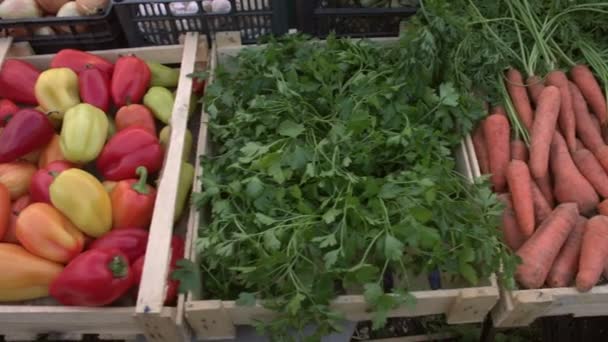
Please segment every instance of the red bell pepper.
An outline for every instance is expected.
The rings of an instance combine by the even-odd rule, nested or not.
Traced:
[[[54,133],[54,129],[48,118],[42,113],[34,109],[22,109],[13,116],[0,134],[0,163],[11,162],[33,151],[41,148],[48,144],[52,138]]]
[[[114,65],[106,59],[87,52],[71,49],[63,49],[55,55],[51,62],[51,68],[59,68],[64,67],[72,69],[75,73],[79,74],[91,66],[103,72],[109,79],[113,73]]]
[[[140,58],[133,56],[123,56],[117,60],[112,77],[111,88],[112,99],[117,107],[121,107],[129,104],[140,103],[145,93],[149,87],[151,78],[151,72],[147,64]]]
[[[156,189],[147,184],[147,171],[145,167],[139,167],[135,170],[140,177],[139,180],[135,179],[129,179],[120,181],[115,187],[110,194],[112,206],[112,213],[113,229],[120,229],[134,226],[147,228],[150,224],[152,217],[156,195]]]
[[[17,112],[19,111],[19,107],[16,105],[11,101],[7,99],[0,99],[0,127],[4,127],[8,122],[11,117]]]
[[[148,231],[142,228],[129,227],[131,228],[127,228],[116,230],[112,230],[93,242],[88,249],[110,249],[114,248],[119,250],[125,254],[130,264],[137,260],[139,258],[145,255],[148,239]]]
[[[172,279],[172,273],[177,267],[176,262],[184,258],[185,244],[184,240],[180,236],[174,235],[171,242],[171,252],[170,269],[168,275],[168,286],[165,299],[165,305],[169,305],[173,303],[177,297],[179,286],[179,281]],[[145,255],[135,261],[131,266],[134,279],[134,285],[137,286],[140,284],[143,268]]]
[[[35,94],[35,85],[40,73],[34,66],[26,62],[12,59],[5,60],[0,70],[0,97],[6,98],[14,102],[32,105],[37,105],[38,103]]]
[[[92,249],[84,252],[70,262],[56,279],[51,283],[49,291],[51,296],[64,305],[83,306],[102,306],[110,304],[126,293],[133,283],[133,276],[130,269],[127,256],[117,249]]]
[[[50,163],[45,167],[38,170],[32,178],[29,189],[30,196],[32,202],[42,202],[52,204],[50,199],[49,188],[55,177],[57,175],[63,171],[74,167],[74,165],[66,161],[55,161]]]
[[[151,111],[146,106],[139,104],[132,104],[120,108],[115,116],[116,130],[120,131],[128,127],[137,126],[144,128],[152,134],[156,135],[156,127],[154,117]]]
[[[85,70],[81,71],[79,75],[79,85],[81,102],[90,104],[106,112],[108,111],[110,103],[110,78],[100,70],[89,65]]]
[[[145,167],[149,173],[157,172],[161,168],[163,160],[163,151],[157,137],[153,135],[145,129],[134,126],[123,130],[115,134],[107,143],[98,157],[96,165],[98,169],[106,180],[110,180],[117,181],[132,178],[137,178],[137,168],[141,166]]]

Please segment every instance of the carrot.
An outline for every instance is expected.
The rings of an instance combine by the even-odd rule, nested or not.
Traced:
[[[608,145],[603,145],[596,148],[593,152],[593,153],[596,158],[602,166],[604,170],[608,173]]]
[[[531,138],[530,149],[530,168],[533,176],[537,179],[546,177],[548,170],[551,141],[552,141],[559,112],[561,100],[561,96],[558,88],[553,86],[549,86],[544,89],[539,97],[538,105],[536,109]]]
[[[582,141],[577,138],[576,141],[577,150],[584,149],[585,149],[585,146]]]
[[[522,233],[518,225],[513,208],[511,195],[507,193],[498,195],[498,198],[505,206],[502,217],[502,224],[501,228],[503,233],[503,239],[505,243],[512,251],[516,251],[525,242],[526,238]]]
[[[562,133],[567,142],[568,148],[572,151],[576,151],[576,144],[575,140],[576,136],[576,124],[574,112],[572,105],[572,98],[569,87],[569,82],[565,73],[559,70],[557,71],[553,71],[548,74],[546,81],[547,85],[552,85],[559,88],[561,96],[561,101],[559,117],[559,125]]]
[[[489,166],[491,174],[491,181],[496,192],[504,192],[506,189],[506,181],[505,174],[510,158],[510,126],[507,117],[499,114],[492,114],[485,119],[483,123],[484,135],[486,138],[486,144],[488,151]]]
[[[608,255],[608,217],[601,215],[597,215],[590,219],[587,223],[585,232],[583,236],[579,264],[579,268],[576,280],[576,287],[579,291],[586,292],[596,285],[604,269]]]
[[[521,231],[526,238],[530,237],[533,233],[535,228],[535,221],[532,188],[532,181],[528,167],[523,161],[518,160],[514,160],[509,163],[506,175],[509,188],[511,192],[516,218]]]
[[[608,200],[605,200],[598,204],[597,209],[600,215],[608,216]]]
[[[550,207],[552,208],[555,206],[555,202],[553,194],[553,189],[551,173],[547,171],[547,175],[544,177],[535,179],[537,185]]]
[[[574,83],[570,82],[569,86],[572,96],[573,107],[576,119],[576,132],[585,146],[592,151],[604,144],[599,127],[595,125],[594,118],[589,112],[587,105],[583,96],[578,88]]]
[[[554,261],[571,231],[574,227],[579,216],[576,203],[564,203],[559,205],[539,227],[535,232],[520,248],[516,253],[523,261],[517,268],[515,275],[516,280],[525,288],[540,288],[544,283]]]
[[[594,188],[599,195],[604,198],[608,198],[608,176],[597,159],[595,157],[588,149],[581,149],[573,153],[572,157],[575,164],[579,170]]]
[[[474,148],[479,165],[481,174],[489,174],[489,167],[488,152],[486,147],[485,138],[483,132],[483,121],[482,120],[478,126],[475,129],[472,136]]]
[[[542,91],[545,87],[543,79],[538,76],[534,75],[527,78],[526,82],[528,89],[529,96],[532,101],[535,105],[538,105],[538,98],[539,98]]]
[[[606,100],[598,82],[589,68],[585,65],[577,65],[570,70],[570,75],[574,83],[577,85],[585,99],[600,122],[601,126],[606,126],[608,122],[608,113]]]
[[[563,137],[559,133],[555,132],[551,148],[551,167],[554,177],[554,193],[555,197],[559,203],[574,202],[578,204],[580,212],[585,214],[593,211],[599,202],[599,198],[593,187],[585,177],[579,172],[570,155]]]
[[[510,145],[511,153],[511,159],[514,160],[520,160],[527,163],[529,158],[528,149],[524,142],[522,140],[516,139],[511,141],[511,147]]]
[[[591,122],[592,121],[595,128],[601,135],[602,130],[600,126],[600,123],[598,118],[594,115],[591,115],[590,113],[591,118]]]
[[[574,229],[570,233],[566,241],[562,247],[551,269],[547,279],[547,284],[551,287],[565,287],[570,285],[574,278],[578,270],[582,239],[585,231],[586,225],[588,220],[583,216],[579,216]]]
[[[533,119],[533,112],[522,75],[518,70],[511,68],[506,72],[506,87],[516,112],[521,121],[528,130],[532,129]]]
[[[491,114],[498,114],[507,117],[507,114],[503,106],[498,105],[494,107],[493,107],[490,113]]]
[[[532,196],[534,207],[535,221],[538,226],[540,224],[549,216],[553,209],[547,201],[539,188],[535,182],[532,182]]]

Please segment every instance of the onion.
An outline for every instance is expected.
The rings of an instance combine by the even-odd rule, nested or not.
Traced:
[[[103,13],[109,4],[109,0],[76,0],[77,9],[80,14],[86,16],[99,14]]]
[[[52,28],[48,26],[43,26],[45,27],[41,27],[37,28],[34,32],[34,35],[39,36],[46,36],[55,35],[55,33],[53,29]]]
[[[70,0],[37,0],[38,5],[46,12],[52,14],[56,14],[63,5],[69,1]]]
[[[65,4],[61,8],[57,13],[57,17],[82,17],[82,15],[78,12],[77,7],[75,1],[70,1]],[[70,27],[66,26],[61,26],[56,28],[60,32],[71,33]],[[80,33],[86,31],[86,25],[76,25],[76,31]]]
[[[212,12],[214,13],[221,14],[225,14],[230,12],[231,10],[231,3],[227,0],[214,0],[212,4]]]
[[[33,18],[42,16],[42,12],[35,0],[4,0],[0,5],[0,19],[14,19]]]

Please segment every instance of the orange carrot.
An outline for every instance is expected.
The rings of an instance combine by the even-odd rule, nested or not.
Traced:
[[[513,208],[512,202],[511,195],[507,193],[498,195],[498,198],[505,206],[502,217],[502,225],[503,239],[505,243],[512,251],[516,251],[524,243],[526,239],[524,235],[522,234],[517,222]]]
[[[553,209],[552,208],[543,195],[541,191],[535,182],[532,182],[532,196],[534,207],[535,221],[537,226],[540,224],[549,216]]]
[[[532,188],[532,181],[528,167],[523,161],[518,160],[514,160],[509,163],[506,175],[509,188],[511,193],[517,221],[523,235],[527,238],[533,234],[535,227],[535,221]]]
[[[498,105],[494,107],[493,107],[490,113],[491,114],[498,114],[507,117],[507,114],[503,106]]]
[[[599,198],[593,187],[577,168],[572,159],[563,137],[559,133],[555,132],[551,148],[551,167],[554,177],[554,193],[555,197],[559,203],[574,202],[578,204],[581,213],[586,214],[594,210],[599,202]]]
[[[577,150],[584,149],[585,149],[585,146],[582,141],[577,138],[576,141]]]
[[[565,287],[570,285],[574,278],[578,270],[582,240],[588,220],[584,216],[579,216],[574,229],[570,233],[566,241],[562,247],[552,267],[547,279],[547,284],[551,287]]]
[[[550,207],[552,208],[555,206],[555,202],[553,194],[553,192],[552,177],[550,172],[547,172],[547,175],[544,177],[535,179],[537,185]]]
[[[574,83],[570,82],[569,86],[571,91],[573,107],[576,119],[576,132],[585,146],[592,151],[604,144],[602,136],[598,126],[596,126],[592,118],[594,118],[589,112],[587,105],[583,96],[578,88]]]
[[[580,149],[573,153],[572,157],[578,169],[594,188],[599,195],[604,198],[608,198],[608,176],[595,156],[588,149]]]
[[[538,105],[538,98],[539,98],[542,91],[545,87],[543,79],[538,76],[534,75],[527,78],[526,82],[528,89],[529,96],[532,101],[535,105]]]
[[[606,99],[598,82],[589,68],[585,65],[577,65],[570,70],[570,75],[574,83],[577,85],[585,99],[600,122],[601,126],[606,126],[608,123],[608,115]]]
[[[602,166],[604,170],[608,173],[608,145],[603,145],[596,148],[593,152],[593,153],[596,158]]]
[[[532,128],[533,120],[533,112],[522,75],[518,70],[511,68],[506,72],[506,85],[511,101],[520,120],[529,131]]]
[[[594,127],[598,132],[602,133],[602,129],[601,129],[599,120],[595,115],[591,115],[590,113],[592,124],[593,122]]]
[[[597,209],[600,215],[608,216],[608,200],[605,200],[598,204],[598,205]]]
[[[483,132],[483,121],[482,120],[478,126],[475,129],[472,136],[474,148],[479,165],[480,171],[483,174],[489,174],[489,166],[488,153],[484,135]]]
[[[516,280],[524,287],[533,289],[539,288],[543,285],[552,265],[560,250],[577,221],[579,215],[576,203],[564,203],[559,205],[539,227],[535,232],[520,248],[516,254],[522,259],[522,263],[518,266],[515,275]]]
[[[579,268],[576,280],[576,287],[579,291],[586,292],[596,285],[604,269],[608,255],[608,217],[601,215],[597,215],[590,219],[587,223],[585,232],[583,237],[579,262]]]
[[[522,140],[516,139],[511,141],[511,159],[514,160],[520,160],[527,163],[529,158],[528,149],[524,142]]]
[[[548,171],[550,150],[551,143],[556,126],[561,100],[559,88],[553,86],[549,86],[544,89],[539,97],[538,105],[536,109],[534,122],[531,134],[530,155],[530,167],[532,174],[535,179],[546,177]]]
[[[548,74],[546,81],[547,85],[552,85],[559,88],[561,95],[561,101],[559,117],[559,125],[562,133],[566,141],[570,151],[576,151],[576,144],[575,140],[576,136],[576,124],[574,112],[572,105],[572,98],[569,87],[569,82],[565,73],[559,70],[557,71],[553,71]]]
[[[484,134],[486,138],[486,144],[488,152],[488,157],[491,176],[491,181],[496,192],[500,193],[506,191],[506,181],[505,174],[510,158],[510,126],[507,117],[499,114],[494,114],[487,117],[483,122]]]

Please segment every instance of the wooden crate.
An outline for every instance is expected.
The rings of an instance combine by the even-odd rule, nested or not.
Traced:
[[[445,314],[450,324],[481,322],[497,301],[499,294],[496,280],[494,275],[479,287],[463,287],[453,283],[448,289],[430,290],[427,284],[418,291],[410,292],[418,300],[415,309],[404,305],[390,312],[388,317],[406,317]],[[272,319],[274,313],[264,308],[259,304],[252,307],[237,306],[234,301],[209,300],[196,297],[196,294],[189,293],[184,304],[185,318],[198,337],[204,339],[214,339],[231,338],[235,336],[235,325],[251,325],[254,321]],[[243,48],[238,34],[230,33],[218,33],[215,45],[210,56],[210,64],[211,76],[207,82],[213,83],[213,73],[217,65],[229,56],[236,56]],[[331,305],[335,309],[344,313],[345,317],[351,321],[360,321],[370,319],[370,312],[362,294],[338,296]],[[196,262],[197,256],[193,245],[197,237],[200,218],[198,211],[192,207],[188,226],[189,248],[187,252],[192,261]],[[207,124],[209,117],[203,110],[200,132],[198,139],[197,156],[207,154]],[[459,169],[472,180],[471,166],[465,143],[456,150]],[[194,184],[194,190],[200,191],[201,183],[198,178]],[[197,161],[196,175],[201,175],[203,171]],[[396,42],[396,39],[378,39],[384,43]],[[260,47],[246,47],[255,49]]]
[[[149,341],[181,341],[188,337],[186,329],[177,324],[177,307],[168,307],[163,305],[166,290],[164,286],[169,267],[170,249],[170,237],[174,230],[173,217],[174,213],[178,178],[180,172],[185,130],[188,123],[188,113],[192,92],[192,79],[187,76],[193,72],[196,64],[205,68],[208,61],[208,49],[206,37],[194,33],[187,35],[183,45],[164,46],[100,51],[91,52],[114,62],[121,55],[134,54],[144,59],[165,64],[181,64],[180,78],[171,120],[172,132],[163,167],[162,176],[159,181],[154,213],[151,225],[146,260],[139,293],[138,304],[147,305],[148,301],[153,300],[158,304],[151,311],[155,318],[154,324],[136,314],[136,305],[94,308],[61,306],[49,299],[0,305],[0,335],[4,335],[6,340],[35,340],[40,333],[58,340],[81,340],[83,334],[97,334],[100,339],[113,339],[130,340],[143,333]],[[12,47],[10,38],[0,40],[0,66],[6,55],[28,61],[42,70],[48,68],[53,55],[37,55],[27,56],[27,47],[20,46]],[[182,219],[181,230],[185,232],[187,223]],[[181,229],[178,224],[175,230]]]
[[[573,287],[536,289],[526,290],[509,290],[500,284],[500,298],[498,303],[491,312],[494,327],[512,327],[527,326],[540,317],[566,315],[572,315],[576,317],[599,316],[608,315],[608,285],[596,286],[586,293],[581,293]],[[467,139],[467,149],[468,149],[474,177],[479,177],[481,174],[476,155],[471,139]]]

